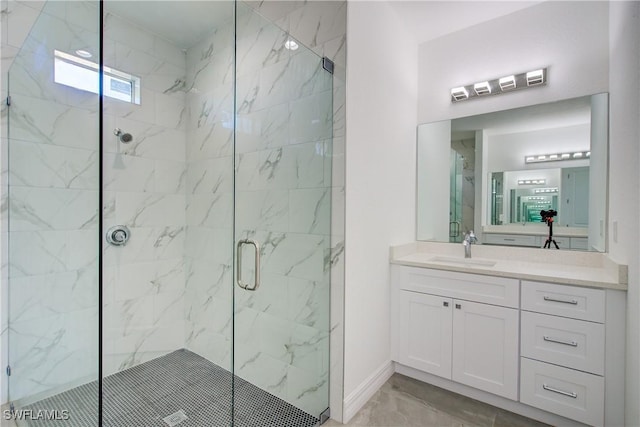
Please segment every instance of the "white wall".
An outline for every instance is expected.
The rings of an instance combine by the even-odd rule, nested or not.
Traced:
[[[417,47],[387,2],[348,2],[347,37],[349,41],[347,79],[346,209],[345,334],[345,422],[353,415],[357,405],[348,405],[355,401],[362,385],[381,368],[390,364],[389,324],[389,245],[412,241],[415,237],[415,168],[417,69]]]
[[[419,49],[419,96],[418,115],[419,123],[423,123],[513,108],[607,91],[609,78],[608,67],[608,7],[606,2],[547,2],[443,37],[421,45]],[[449,90],[453,87],[502,76],[506,74],[526,71],[548,66],[548,85],[544,87],[497,96],[471,102],[451,103]]]
[[[640,178],[638,172],[640,131],[639,127],[640,113],[640,2],[610,2],[610,64],[610,120],[609,223],[609,249],[612,259],[629,265],[629,278],[627,308],[627,344],[625,408],[625,425],[634,426],[640,425],[640,328],[640,282],[638,241],[640,234],[638,215],[639,203],[638,183]],[[612,234],[617,222],[617,242]]]

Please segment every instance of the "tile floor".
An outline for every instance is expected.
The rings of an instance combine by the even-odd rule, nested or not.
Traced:
[[[489,427],[543,427],[547,425],[495,407],[395,373],[353,418],[347,425],[352,426],[383,427],[407,427],[411,426],[430,427],[455,427],[466,426]],[[331,419],[322,427],[333,427],[343,425]]]

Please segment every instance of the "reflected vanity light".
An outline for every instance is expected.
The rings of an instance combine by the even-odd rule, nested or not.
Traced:
[[[525,163],[532,163],[547,162],[556,161],[577,160],[586,159],[590,158],[591,151],[579,151],[575,152],[569,152],[549,154],[539,155],[531,155],[525,156]]]
[[[82,49],[79,49],[75,51],[76,55],[77,55],[80,57],[87,59],[92,57],[93,56],[92,53],[86,50]]]
[[[522,180],[518,180],[518,185],[544,185],[546,184],[546,180],[544,179],[524,179]]]
[[[547,67],[523,73],[509,75],[494,79],[452,88],[450,91],[451,97],[451,102],[457,102],[480,97],[499,94],[546,84],[547,80]]]
[[[556,187],[550,187],[546,188],[538,188],[534,189],[534,193],[538,194],[541,193],[556,193],[558,192],[558,188]]]

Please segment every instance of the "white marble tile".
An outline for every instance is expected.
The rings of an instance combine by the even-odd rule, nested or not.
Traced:
[[[155,116],[156,124],[174,129],[185,130],[187,123],[187,109],[185,103],[186,96],[182,93],[178,94],[168,95],[161,93],[155,95]]]
[[[125,246],[118,247],[112,246],[105,246],[104,251],[104,261],[106,266],[119,265],[152,261],[166,260],[170,260],[182,257],[184,252],[185,236],[184,224],[173,225],[162,225],[155,227],[130,227],[130,239]],[[118,223],[117,222],[107,222],[104,226],[109,227]]]
[[[319,189],[313,189],[291,190],[289,193],[289,216],[290,220],[289,229],[290,232],[324,235],[330,235],[331,215],[331,188],[321,188]]]
[[[75,23],[64,20],[46,13],[40,14],[36,23],[28,34],[22,46],[23,51],[38,52],[52,52],[56,49],[67,53],[73,54],[76,50],[91,47],[95,53],[97,50],[99,40],[97,31],[94,29],[90,30],[80,27]],[[50,2],[53,4],[61,2]]]
[[[12,363],[12,399],[18,399],[65,385],[70,382],[69,372],[73,372],[75,378],[95,379],[97,372],[97,307],[59,315],[50,316],[13,323],[11,327],[12,340],[9,350]]]
[[[222,228],[206,228],[187,225],[187,243],[185,249],[185,256],[194,259],[202,259],[208,262],[214,260],[221,264],[231,265],[232,261],[234,248],[234,239],[232,227]]]
[[[40,14],[40,11],[32,8],[22,3],[14,1],[9,1],[7,4],[7,14],[10,18],[8,22],[6,22],[6,34],[2,34],[6,37],[6,43],[10,46],[18,48],[21,47],[24,42],[37,18]]]
[[[104,98],[103,105],[103,109],[104,113],[131,120],[142,122],[148,124],[155,124],[155,92],[147,89],[143,84],[140,93],[140,104],[136,104],[107,97]]]
[[[111,39],[129,46],[143,52],[153,52],[154,48],[154,36],[147,32],[142,30],[135,24],[109,12],[106,12],[104,18],[104,27],[103,32]]]
[[[203,226],[213,228],[231,228],[233,223],[233,193],[221,193],[219,194],[197,194],[188,196],[187,211],[187,223],[190,225]]]
[[[329,139],[332,137],[333,127],[332,95],[331,91],[327,91],[315,94],[291,103],[291,110],[290,143],[293,144]]]
[[[290,32],[305,45],[312,48],[325,42],[333,38],[338,34],[344,34],[346,31],[346,1],[321,1],[317,2],[310,2],[295,10],[289,15],[290,27]]]
[[[284,146],[288,144],[289,109],[287,104],[282,104],[273,107],[246,114],[239,114],[236,123],[236,153],[243,153],[250,152],[272,148],[276,148]]]
[[[105,153],[103,156],[103,172],[104,188],[106,191],[129,192],[149,192],[154,191],[155,187],[156,175],[155,160],[125,154],[115,153]]]
[[[263,253],[262,264],[265,272],[318,281],[324,279],[324,272],[325,252],[329,243],[327,237],[290,233],[285,234],[277,233],[270,233],[262,240],[263,244]]]
[[[268,392],[277,396],[286,396],[287,384],[287,374],[288,366],[286,363],[262,353],[259,353],[254,357],[248,360],[243,363],[237,364],[237,355],[234,365],[234,371],[237,365],[238,367],[236,371],[237,375]]]
[[[185,196],[176,194],[144,193],[129,193],[121,192],[116,195],[116,220],[118,223],[125,224],[130,227],[142,227],[181,226],[186,222],[185,213]]]
[[[241,229],[250,229],[276,231],[284,232],[289,231],[291,222],[295,219],[291,217],[291,213],[289,192],[285,190],[278,190],[268,191],[264,191],[240,192],[236,192],[235,203],[236,203],[235,214],[236,226]]]
[[[288,295],[289,297],[287,310],[289,319],[299,324],[305,325],[322,330],[329,330],[330,302],[329,295],[331,286],[326,282],[316,282],[302,279],[292,278],[288,278]]]
[[[74,271],[49,275],[16,277],[11,280],[10,304],[11,308],[11,322],[17,322],[37,319],[43,317],[57,315],[63,315],[69,312],[98,306],[98,289],[97,285],[98,279],[95,270],[83,269]]]
[[[160,37],[156,36],[154,39],[154,47],[153,51],[156,58],[161,58],[170,63],[181,67],[186,70],[186,52],[182,49],[168,41]]]
[[[114,301],[120,301],[139,298],[145,296],[151,296],[169,292],[178,292],[183,290],[185,277],[184,264],[182,258],[154,261],[117,264],[110,267],[105,279],[114,289]]]
[[[97,142],[98,121],[97,108],[93,110],[81,109],[67,106],[50,101],[18,95],[12,96],[11,117],[11,131],[12,139],[87,149],[95,149]]]
[[[177,194],[185,192],[186,187],[187,173],[185,163],[180,161],[160,160],[155,160],[154,188],[156,193],[173,193]]]
[[[304,411],[317,417],[329,406],[329,379],[327,374],[319,376],[314,372],[310,372],[290,365],[288,369],[287,379],[288,387],[286,400]]]
[[[187,168],[187,187],[189,194],[214,194],[231,193],[233,190],[233,158],[230,156],[217,158],[200,160],[188,163]]]
[[[11,187],[9,208],[11,217],[11,231],[65,230],[75,230],[97,226],[97,216],[98,196],[97,191],[48,188],[24,187]]]

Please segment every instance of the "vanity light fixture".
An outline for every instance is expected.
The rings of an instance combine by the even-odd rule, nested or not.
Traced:
[[[465,87],[457,87],[452,89],[451,90],[451,97],[456,101],[458,101],[466,99],[469,97],[469,93]]]
[[[526,76],[527,86],[534,86],[542,84],[545,82],[545,69],[538,69],[540,70],[531,71],[526,73]]]
[[[509,90],[514,89],[517,87],[515,77],[514,75],[510,75],[512,76],[503,77],[499,79],[499,85],[502,91],[506,91]]]
[[[542,68],[536,70],[502,77],[453,88],[450,91],[452,102],[457,102],[479,97],[494,95],[546,84],[547,80],[547,68]]]
[[[484,81],[486,82],[475,83],[474,86],[474,90],[476,94],[480,96],[481,95],[491,94],[491,87],[488,81]]]
[[[525,156],[525,163],[534,163],[555,161],[576,160],[586,159],[590,158],[590,151],[586,151],[569,152],[549,154],[539,155],[531,155]]]
[[[544,179],[525,179],[523,180],[518,180],[518,185],[544,185],[546,184],[546,180]]]

